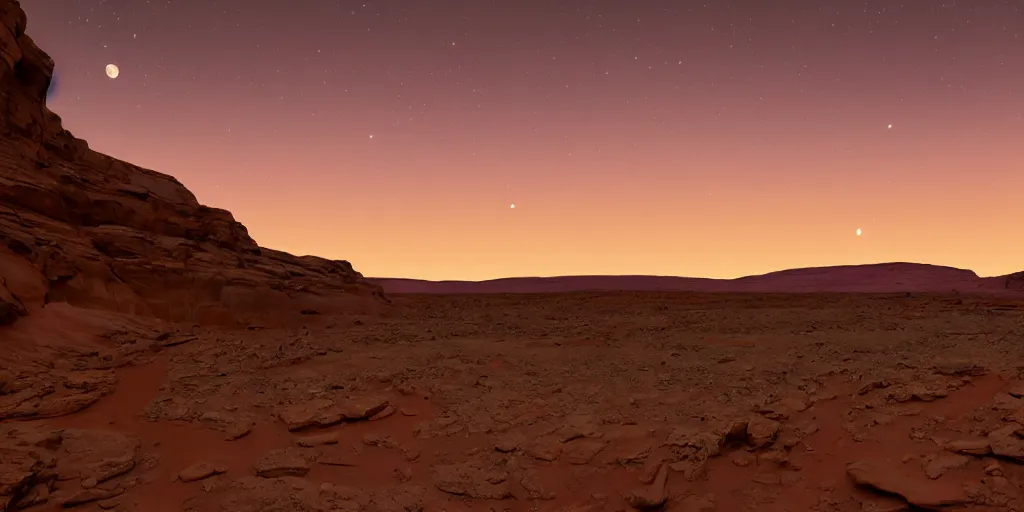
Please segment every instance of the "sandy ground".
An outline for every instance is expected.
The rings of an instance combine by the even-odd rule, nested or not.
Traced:
[[[640,509],[685,511],[889,511],[919,509],[1024,510],[1024,385],[1024,301],[994,298],[888,295],[707,295],[672,293],[577,294],[528,296],[399,296],[384,316],[310,316],[308,325],[290,330],[218,330],[194,328],[164,336],[158,350],[123,350],[138,341],[125,334],[105,342],[129,363],[112,370],[80,363],[62,378],[65,389],[109,383],[98,402],[69,416],[0,422],[0,489],[29,510],[245,511],[612,511]],[[0,408],[13,402],[10,382]]]

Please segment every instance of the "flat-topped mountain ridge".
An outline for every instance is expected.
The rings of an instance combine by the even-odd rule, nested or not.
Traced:
[[[896,262],[875,264],[798,268],[732,279],[723,279],[644,275],[594,275],[539,277],[517,277],[478,281],[434,281],[398,278],[368,278],[372,282],[379,285],[388,293],[460,294],[465,293],[499,294],[504,293],[561,293],[583,291],[670,291],[724,293],[892,293],[907,292],[930,293],[1008,293],[1024,291],[1024,272],[995,277],[979,277],[974,271],[952,267],[915,263]]]

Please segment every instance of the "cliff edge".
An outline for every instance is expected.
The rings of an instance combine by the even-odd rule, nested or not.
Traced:
[[[97,153],[62,127],[61,119],[45,106],[45,97],[54,71],[54,62],[26,33],[27,17],[17,0],[0,0],[0,253],[0,325],[11,324],[48,303],[65,302],[73,306],[200,324],[266,323],[304,314],[371,309],[385,299],[380,287],[369,282],[347,262],[307,256],[301,257],[260,247],[230,212],[201,205],[190,191],[172,177]]]

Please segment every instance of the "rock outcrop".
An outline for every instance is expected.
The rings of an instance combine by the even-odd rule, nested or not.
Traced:
[[[380,287],[368,282],[347,262],[292,255],[259,247],[230,212],[201,205],[194,195],[173,177],[138,167],[94,151],[62,127],[61,119],[45,106],[45,96],[53,74],[54,61],[26,35],[26,16],[17,0],[0,0],[0,259],[0,325],[10,324],[48,302],[66,302],[78,307],[104,309],[167,320],[200,323],[271,322],[302,314],[371,309],[385,298]]]
[[[1024,290],[1024,271],[1008,275],[1003,278],[1004,282],[1004,288],[1008,290]]]

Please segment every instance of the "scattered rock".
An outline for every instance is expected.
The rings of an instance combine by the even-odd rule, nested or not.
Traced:
[[[338,411],[344,420],[365,420],[385,411],[390,405],[389,400],[383,396],[377,395],[363,395],[365,396],[351,397],[338,402],[337,407]]]
[[[909,384],[891,389],[887,395],[890,400],[899,403],[914,401],[923,402],[931,402],[948,396],[948,391],[945,387],[935,383],[914,382]]]
[[[395,469],[394,472],[398,480],[403,483],[407,482],[411,480],[413,476],[413,471],[411,467],[403,466]]]
[[[667,489],[667,481],[669,473],[669,468],[667,464],[662,464],[658,470],[654,481],[650,486],[634,491],[626,496],[625,498],[634,509],[641,510],[649,510],[658,509],[665,505],[668,498]]]
[[[747,424],[747,441],[753,448],[763,448],[773,443],[780,432],[780,422],[766,418],[757,416],[750,419]]]
[[[325,433],[323,434],[301,437],[296,439],[296,444],[301,447],[312,447],[336,444],[339,442],[337,433]]]
[[[919,482],[907,476],[905,471],[900,468],[869,461],[859,461],[848,464],[846,468],[847,475],[858,485],[874,489],[878,491],[900,496],[913,506],[927,508],[961,505],[967,503],[967,498],[964,492],[942,483]]]
[[[307,460],[301,454],[290,449],[273,450],[265,454],[257,461],[254,468],[257,476],[265,478],[277,478],[289,476],[305,476],[310,470]]]
[[[935,373],[948,376],[967,376],[978,377],[986,375],[988,372],[985,367],[972,362],[962,361],[954,361],[952,362],[944,362],[937,365],[934,368]]]
[[[947,449],[954,452],[963,454],[980,456],[990,454],[991,452],[991,445],[989,440],[984,438],[968,439],[952,441],[946,445]]]
[[[311,401],[289,406],[278,412],[278,416],[286,425],[289,431],[297,431],[318,424],[325,413],[331,409],[335,405],[334,401],[326,399],[316,399]]]
[[[251,433],[255,425],[254,422],[246,421],[244,422],[234,423],[225,430],[225,440],[230,441],[241,439]]]
[[[358,465],[351,457],[335,453],[321,453],[315,457],[315,461],[320,464],[332,466],[354,467]]]
[[[571,464],[576,465],[584,465],[590,463],[608,444],[606,441],[593,439],[579,439],[569,443],[564,452],[565,460]]]
[[[950,470],[964,467],[971,461],[970,457],[956,454],[949,454],[947,455],[940,455],[932,457],[924,464],[924,470],[927,476],[932,479],[937,479]]]
[[[278,416],[287,426],[290,431],[295,431],[313,426],[326,427],[345,421],[351,421],[366,420],[388,408],[390,404],[386,398],[376,395],[362,395],[337,401],[326,399],[316,399],[306,402],[286,407],[278,412]]]
[[[112,510],[117,508],[121,505],[120,501],[116,500],[104,500],[96,502],[98,507],[103,510]]]
[[[475,499],[503,500],[514,497],[505,480],[506,476],[500,473],[487,472],[469,462],[455,465],[442,465],[436,466],[432,469],[434,485],[439,490],[450,494],[464,496]]]
[[[1021,429],[1020,425],[1010,425],[988,434],[988,440],[993,454],[1004,457],[1024,460],[1024,440],[1015,434]]]
[[[46,503],[50,500],[50,490],[47,483],[39,485],[35,485],[28,490],[14,505],[13,510],[21,510]],[[0,491],[0,505],[4,505],[6,500],[11,496]],[[4,476],[0,476],[0,481],[3,481]]]
[[[805,399],[797,397],[789,397],[761,407],[758,412],[768,418],[774,420],[783,420],[787,419],[793,414],[805,411],[809,405]]]
[[[692,454],[700,453],[704,456],[717,456],[720,452],[724,436],[710,431],[697,429],[686,427],[677,427],[672,430],[663,444],[670,447],[679,448]]]
[[[384,409],[376,413],[369,417],[369,421],[376,421],[384,419],[391,416],[396,413],[396,408],[388,404]]]
[[[107,500],[119,496],[125,492],[122,488],[107,489],[95,488],[90,489],[84,489],[70,495],[69,497],[58,500],[63,507],[68,508],[101,500]]]
[[[420,458],[421,452],[420,448],[402,445],[398,447],[406,461],[411,462],[416,462]]]
[[[118,476],[125,474],[134,469],[136,463],[134,455],[127,455],[122,457],[102,460],[97,464],[88,469],[87,472],[93,476],[97,483],[101,483]]]
[[[1021,407],[1008,413],[1003,416],[1003,420],[1016,424],[1024,424],[1024,407]]]
[[[0,447],[0,504],[6,504],[4,500],[8,497],[15,499],[25,494],[34,483],[39,474],[46,468],[47,464],[35,457],[30,450],[23,450]]]
[[[560,442],[554,439],[541,438],[532,443],[524,450],[527,455],[536,459],[546,461],[554,461],[558,459],[562,452],[563,448]]]
[[[562,443],[567,443],[571,441],[583,438],[596,438],[600,436],[596,418],[590,415],[574,415],[567,418],[562,426],[556,433],[558,440]]]
[[[179,473],[178,479],[184,482],[192,482],[202,480],[209,477],[227,472],[227,468],[220,465],[216,465],[205,461],[203,462],[198,462],[186,468]]]
[[[525,473],[520,480],[520,483],[527,492],[530,499],[539,500],[552,500],[556,498],[556,494],[547,489],[539,475],[534,471],[530,470]]]
[[[394,441],[391,437],[377,432],[367,432],[362,439],[362,443],[367,446],[371,446],[390,449],[399,448],[398,443]]]
[[[1017,398],[1007,393],[1000,393],[995,396],[992,401],[992,406],[994,409],[1006,411],[1014,411],[1024,407],[1024,402]]]
[[[743,450],[737,450],[728,455],[733,464],[739,467],[745,467],[749,466],[756,461],[756,456],[747,451]]]
[[[511,453],[517,451],[525,442],[525,438],[518,434],[507,434],[495,441],[494,446],[495,450],[501,453]]]
[[[874,390],[880,389],[884,389],[889,387],[894,384],[889,380],[874,380],[866,383],[861,386],[856,392],[857,395],[864,395]]]

